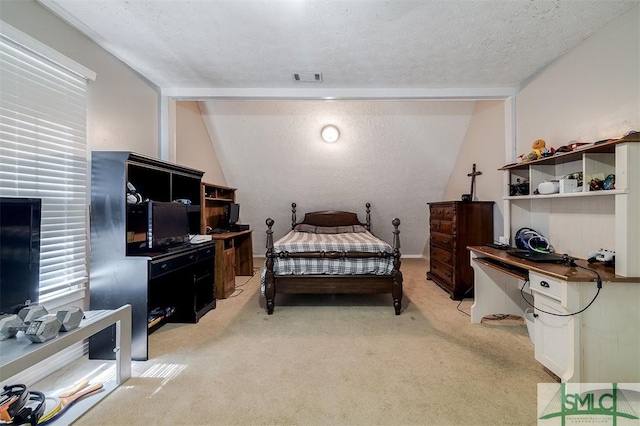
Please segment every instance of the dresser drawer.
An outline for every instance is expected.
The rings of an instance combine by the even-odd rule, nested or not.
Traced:
[[[551,298],[561,302],[565,300],[563,296],[566,294],[566,282],[557,280],[548,276],[540,275],[531,272],[529,273],[530,287],[531,291],[543,294]]]
[[[455,206],[430,206],[430,218],[434,219],[447,220],[452,221],[455,215]]]
[[[430,258],[438,261],[444,264],[449,265],[453,265],[453,253],[449,251],[431,245],[430,250]]]
[[[430,240],[432,244],[445,248],[453,249],[455,245],[455,240],[454,236],[437,232],[431,232],[430,236]]]
[[[448,234],[453,234],[455,230],[455,222],[434,219],[430,221],[430,231],[434,231],[443,233]]]
[[[443,264],[437,261],[432,258],[430,264],[430,273],[434,275],[441,279],[441,284],[445,283],[444,284],[451,288],[453,287],[453,275],[451,266]]]

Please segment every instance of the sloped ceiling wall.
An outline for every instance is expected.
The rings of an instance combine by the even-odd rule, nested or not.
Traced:
[[[476,102],[410,101],[216,101],[201,102],[200,108],[228,185],[237,188],[237,200],[241,205],[241,222],[250,224],[254,231],[254,253],[264,255],[266,220],[269,216],[275,220],[274,237],[279,238],[291,228],[291,202],[298,204],[298,220],[302,219],[305,212],[320,210],[346,210],[358,212],[363,222],[366,202],[372,203],[372,232],[390,242],[393,228],[391,222],[394,217],[400,217],[402,251],[404,255],[422,255],[428,237],[428,211],[426,203],[441,200]],[[325,124],[335,124],[341,131],[340,139],[334,144],[323,143],[319,132]]]

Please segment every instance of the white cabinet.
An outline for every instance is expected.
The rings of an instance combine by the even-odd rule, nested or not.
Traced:
[[[529,275],[531,292],[534,297],[535,313],[535,358],[552,372],[565,381],[574,375],[575,365],[575,358],[574,353],[575,341],[579,336],[575,329],[576,318],[572,316],[567,316],[571,311],[566,308],[568,304],[568,283],[530,272]]]
[[[534,295],[537,311],[535,321],[535,359],[541,363],[559,377],[565,379],[572,376],[574,365],[572,357],[573,351],[573,337],[572,328],[574,320],[570,317],[555,316],[551,314],[567,314],[567,311],[555,300],[537,293]]]
[[[640,312],[637,308],[640,297],[640,283],[624,281],[604,281],[599,292],[595,283],[590,281],[570,281],[558,280],[547,275],[529,271],[530,287],[536,308],[535,331],[535,358],[565,382],[637,382],[640,378],[640,337],[638,333],[640,326]]]

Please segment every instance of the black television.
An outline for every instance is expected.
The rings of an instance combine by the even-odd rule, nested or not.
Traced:
[[[148,201],[139,204],[128,205],[127,224],[128,242],[134,250],[162,250],[188,242],[189,236],[188,206],[183,203]]]
[[[39,270],[40,262],[42,201],[38,198],[24,198],[0,197],[0,313],[17,313],[22,307],[37,304],[39,300]]]
[[[239,204],[235,203],[230,203],[227,207],[227,213],[226,217],[227,221],[227,226],[232,227],[236,226],[236,225],[239,220],[239,211],[240,207]]]

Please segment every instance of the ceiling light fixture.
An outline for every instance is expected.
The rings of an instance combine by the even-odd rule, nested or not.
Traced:
[[[340,135],[339,129],[334,125],[327,125],[322,128],[321,132],[321,136],[324,141],[328,143],[332,143],[337,141]]]

